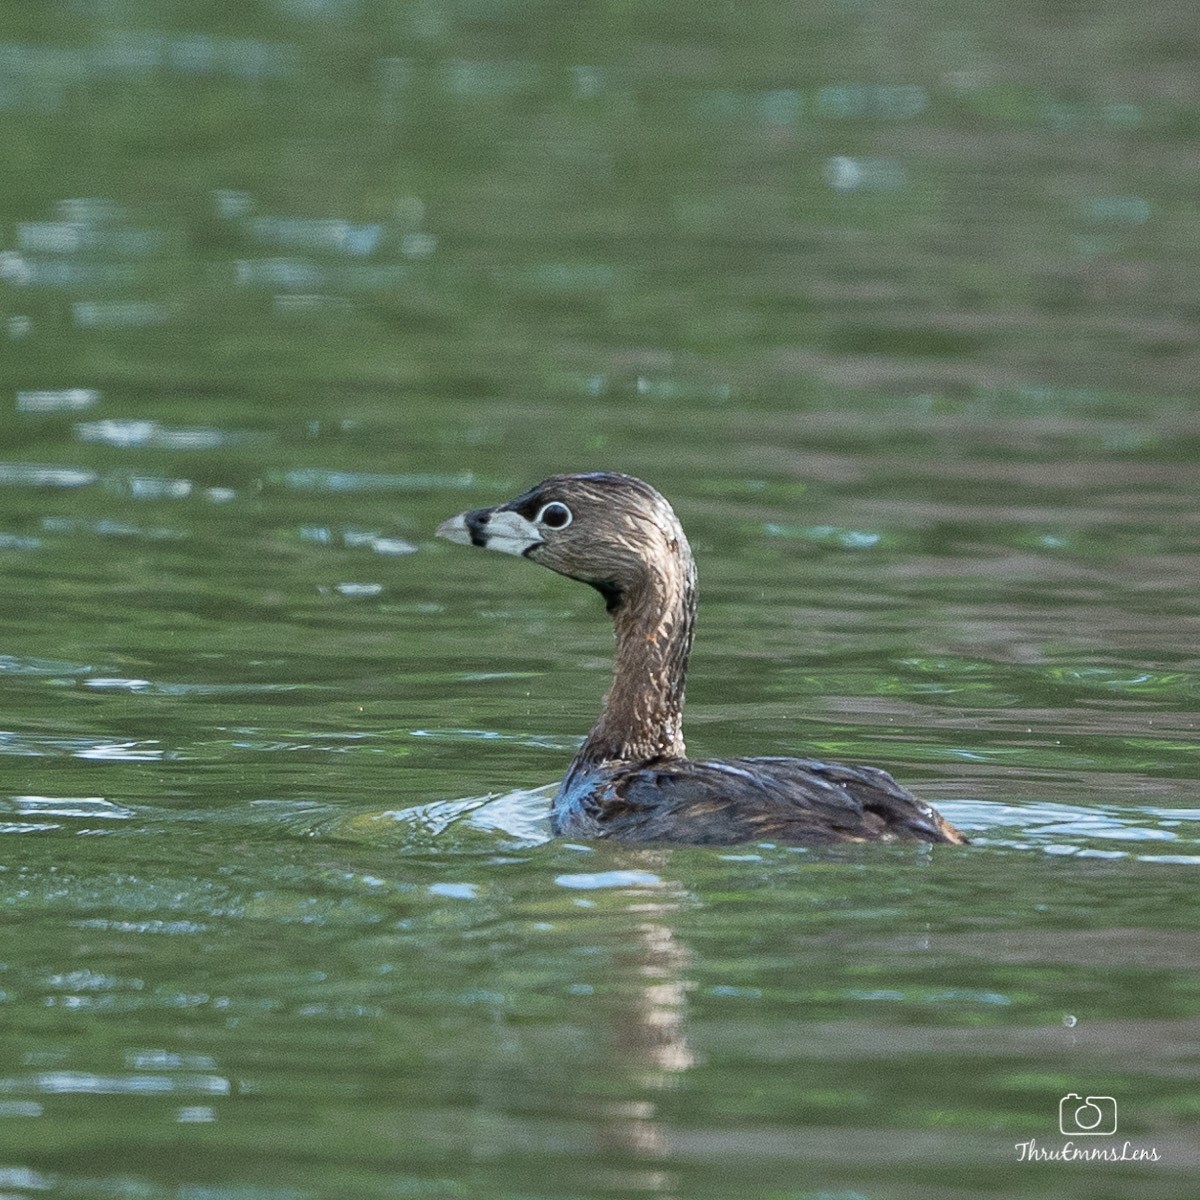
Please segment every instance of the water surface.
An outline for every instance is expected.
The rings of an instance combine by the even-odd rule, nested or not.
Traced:
[[[1191,13],[1017,4],[994,16],[952,4],[559,9],[497,2],[397,5],[282,0],[238,12],[136,3],[0,16],[0,114],[8,133],[0,228],[0,905],[7,922],[1,961],[0,1193],[17,1196],[264,1200],[372,1197],[1122,1198],[1195,1196],[1199,947],[1196,914],[1200,426],[1192,147],[1198,122]],[[803,753],[886,766],[972,834],[973,847],[636,849],[550,840],[547,799],[606,687],[612,636],[594,593],[527,564],[433,541],[436,522],[565,470],[599,468],[644,475],[674,500],[700,562],[702,607],[687,710],[688,747],[699,755]],[[1076,1144],[1155,1149],[1152,1162],[1019,1163],[1017,1143],[1060,1147],[1059,1100],[1069,1092],[1115,1099],[1119,1132]]]

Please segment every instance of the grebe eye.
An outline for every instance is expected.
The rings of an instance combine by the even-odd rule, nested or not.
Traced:
[[[545,505],[538,513],[535,519],[536,523],[544,525],[552,529],[563,529],[573,521],[573,515],[570,509],[564,504],[560,502],[552,502]]]

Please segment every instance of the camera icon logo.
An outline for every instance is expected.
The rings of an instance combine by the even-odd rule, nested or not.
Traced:
[[[1059,1127],[1062,1135],[1083,1136],[1112,1136],[1117,1128],[1117,1107],[1115,1099],[1110,1096],[1090,1095],[1084,1098],[1074,1092],[1061,1097],[1059,1108]]]

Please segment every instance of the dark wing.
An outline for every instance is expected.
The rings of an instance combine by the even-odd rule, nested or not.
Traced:
[[[721,761],[679,760],[612,770],[586,816],[597,835],[633,841],[666,841],[699,844],[729,844],[766,840],[812,845],[845,842],[910,839],[961,844],[968,840],[928,805],[916,799],[884,771],[867,767],[852,767],[806,759],[757,757]]]

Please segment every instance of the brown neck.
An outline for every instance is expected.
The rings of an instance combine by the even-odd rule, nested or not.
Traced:
[[[662,757],[682,757],[685,752],[682,729],[685,677],[693,638],[696,598],[695,568],[685,541],[678,555],[649,567],[636,586],[613,597],[612,610],[616,639],[613,681],[598,720],[575,759],[574,766],[608,762],[637,762]]]

